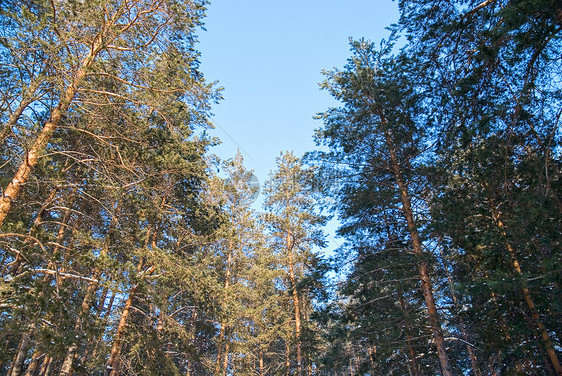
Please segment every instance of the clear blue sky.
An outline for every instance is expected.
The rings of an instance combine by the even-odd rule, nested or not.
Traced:
[[[216,129],[211,133],[224,142],[212,151],[223,159],[231,158],[240,146],[245,159],[245,165],[254,172],[262,184],[268,177],[269,172],[275,168],[275,159],[281,151],[292,150],[298,156],[315,148],[312,136],[315,128],[321,127],[321,122],[313,119],[314,115],[336,104],[327,92],[319,89],[318,83],[323,80],[321,70],[344,66],[349,55],[349,38],[366,38],[377,42],[388,35],[387,26],[398,21],[397,3],[390,0],[287,0],[281,1],[259,0],[211,0],[205,23],[206,31],[200,32],[198,49],[202,52],[201,69],[209,81],[217,80],[224,89],[224,100],[213,108]]]

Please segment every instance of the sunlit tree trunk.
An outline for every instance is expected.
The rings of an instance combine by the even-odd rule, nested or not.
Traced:
[[[52,365],[52,360],[53,360],[51,356],[46,356],[41,367],[41,369],[38,376],[47,376],[51,373],[50,372]]]
[[[25,376],[35,376],[41,364],[41,359],[45,357],[46,356],[42,352],[37,349],[36,349],[33,354],[29,365],[25,373]]]
[[[88,69],[92,64],[103,46],[103,32],[99,32],[92,43],[90,51],[82,61],[80,67],[76,70],[72,81],[60,99],[58,104],[52,111],[49,119],[44,125],[37,137],[35,141],[25,153],[23,157],[23,161],[9,184],[3,191],[3,195],[0,199],[0,228],[10,211],[13,203],[19,196],[23,187],[27,182],[41,155],[45,150],[53,134],[60,124],[62,118],[67,112],[85,76]]]
[[[10,369],[7,375],[10,376],[20,376],[22,373],[24,364],[31,339],[33,333],[35,328],[35,324],[32,324],[24,333],[21,338],[19,344],[17,351],[14,358]]]
[[[104,373],[105,376],[116,376],[117,374],[116,368],[117,364],[117,360],[120,350],[122,339],[126,326],[127,321],[133,301],[135,297],[136,289],[134,288],[131,290],[123,308],[117,330],[114,337],[112,346],[109,357],[107,361]]]

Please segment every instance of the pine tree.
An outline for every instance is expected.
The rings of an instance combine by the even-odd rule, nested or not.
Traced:
[[[334,169],[340,171],[345,180],[338,193],[341,198],[341,204],[337,205],[346,230],[352,240],[360,233],[364,236],[373,236],[373,228],[388,226],[388,222],[399,223],[397,230],[388,233],[390,237],[384,241],[403,242],[415,258],[418,272],[419,292],[423,295],[428,320],[443,375],[451,375],[454,368],[450,361],[444,339],[443,328],[439,318],[434,290],[435,282],[431,280],[432,265],[431,256],[426,252],[422,235],[424,205],[416,198],[424,188],[424,175],[420,173],[421,160],[426,156],[423,152],[428,138],[430,119],[422,109],[424,97],[416,89],[411,72],[415,72],[415,61],[403,55],[390,56],[391,44],[383,44],[379,52],[370,43],[359,41],[352,44],[353,56],[343,71],[330,72],[324,85],[335,98],[343,102],[344,107],[330,110],[322,116],[326,127],[318,132],[318,140],[329,146],[332,152],[324,155],[324,162],[332,165]],[[396,234],[400,238],[392,240]]]
[[[278,169],[269,181],[265,190],[266,198],[264,204],[266,211],[264,219],[273,236],[272,245],[279,258],[279,263],[286,273],[283,282],[291,306],[286,308],[292,311],[293,330],[289,331],[289,338],[285,338],[287,351],[286,358],[286,371],[289,375],[293,368],[291,359],[294,353],[296,363],[295,374],[303,375],[310,362],[310,351],[306,351],[305,333],[310,325],[310,313],[308,308],[311,298],[309,289],[305,289],[304,281],[307,275],[316,272],[319,261],[314,246],[323,246],[323,235],[319,227],[325,223],[326,218],[318,214],[313,199],[311,183],[312,170],[303,168],[301,161],[291,153],[284,153],[278,159],[277,165]]]

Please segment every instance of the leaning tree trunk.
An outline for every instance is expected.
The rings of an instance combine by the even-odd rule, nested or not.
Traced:
[[[103,46],[103,40],[104,32],[100,31],[97,35],[92,44],[89,52],[82,61],[81,65],[76,71],[72,80],[62,95],[57,105],[52,111],[49,119],[44,125],[37,137],[35,141],[23,156],[23,160],[11,181],[5,189],[0,200],[0,228],[10,211],[13,203],[19,196],[23,187],[28,181],[30,176],[37,164],[40,156],[45,150],[53,134],[60,124],[62,118],[67,112],[88,70]]]
[[[29,345],[31,341],[32,334],[35,329],[35,324],[32,324],[30,328],[23,334],[20,340],[18,348],[10,369],[8,372],[7,376],[20,376],[22,373],[28,349]]]
[[[123,336],[126,326],[127,321],[133,301],[135,297],[136,287],[129,292],[129,295],[125,303],[117,329],[113,342],[109,357],[107,361],[106,366],[104,372],[104,376],[113,376],[117,375],[116,369],[117,361]]]

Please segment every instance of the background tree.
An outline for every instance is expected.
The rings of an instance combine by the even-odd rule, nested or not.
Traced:
[[[305,277],[316,271],[319,265],[318,255],[314,251],[314,246],[322,246],[324,242],[320,227],[327,219],[317,213],[313,199],[311,185],[312,170],[303,168],[301,161],[291,153],[284,153],[278,159],[277,165],[278,169],[267,184],[265,191],[266,198],[264,204],[266,211],[264,219],[272,235],[272,246],[278,256],[280,266],[284,269],[286,274],[281,282],[290,302],[291,318],[293,329],[288,330],[289,337],[285,338],[287,349],[287,373],[294,372],[298,375],[303,375],[310,363],[310,351],[307,351],[306,334],[311,324],[310,317],[310,306],[311,300],[310,289],[304,289]],[[296,361],[296,366],[292,372],[294,362],[290,361],[293,356]]]

